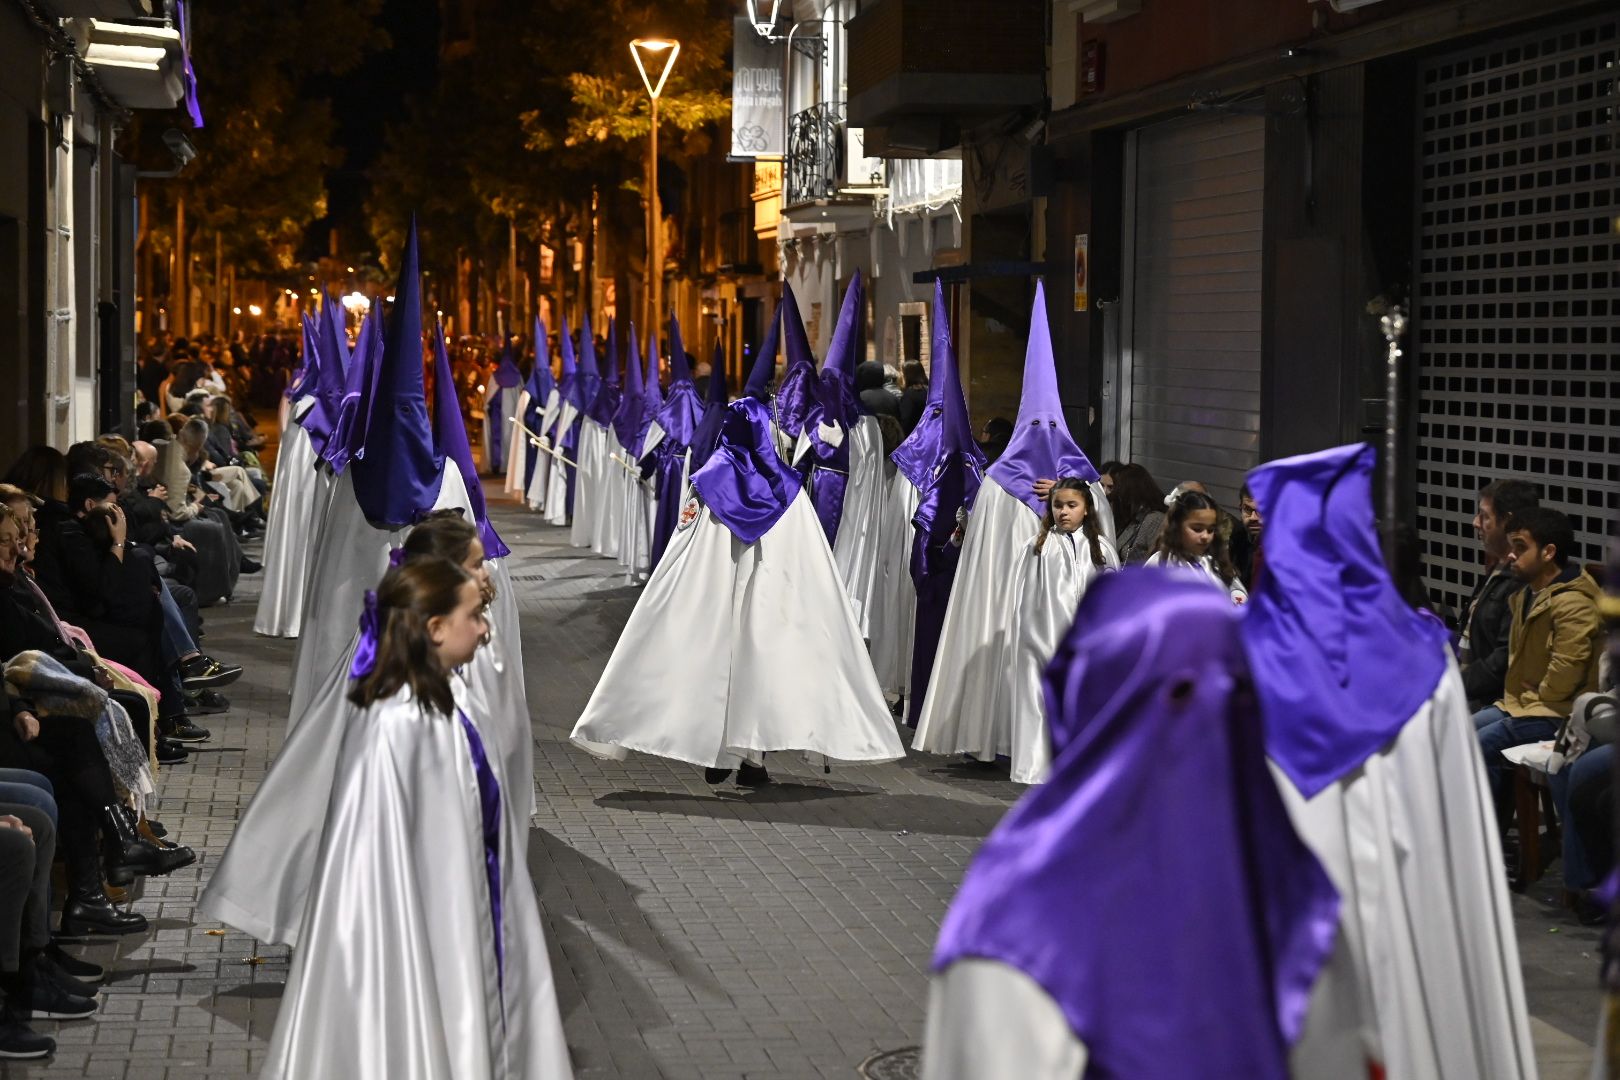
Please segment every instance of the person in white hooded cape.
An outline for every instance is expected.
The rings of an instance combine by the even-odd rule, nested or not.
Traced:
[[[627,458],[615,421],[625,396],[619,364],[619,343],[616,320],[610,317],[607,340],[607,371],[596,401],[587,416],[596,418],[603,428],[596,490],[589,501],[593,519],[590,529],[590,547],[598,556],[617,559],[621,540],[624,485],[633,471],[638,472]],[[638,360],[632,351],[630,366],[634,367]]]
[[[568,527],[574,510],[572,501],[579,482],[578,446],[581,430],[585,387],[577,364],[571,329],[565,313],[559,340],[560,372],[556,388],[556,409],[551,409],[549,403],[547,417],[543,417],[541,435],[546,445],[541,452],[550,458],[550,465],[544,472],[547,486],[541,499],[531,487],[530,505],[542,506],[546,524]]]
[[[328,1076],[375,1080],[567,1080],[572,1074],[543,943],[543,930],[524,866],[526,821],[513,819],[478,725],[487,716],[465,682],[451,676],[446,687],[454,706],[451,716],[416,696],[409,682],[350,712],[336,761],[324,826],[310,870],[310,886],[292,964],[261,1078]],[[460,578],[457,609],[428,626],[443,665],[476,648],[482,627],[477,581],[445,560],[430,558],[385,577],[354,675],[363,680],[384,663],[398,676],[406,658],[397,651],[401,608],[413,602],[409,582],[454,574]]]
[[[536,366],[530,380],[543,389],[543,399],[534,404],[535,421],[526,435],[535,452],[533,466],[525,482],[525,490],[520,493],[520,501],[525,502],[531,510],[544,513],[550,486],[551,471],[555,463],[551,437],[562,403],[559,387],[551,376],[548,327],[542,319],[537,318],[535,334],[537,343]]]
[[[593,545],[594,534],[600,515],[597,503],[601,498],[607,451],[607,428],[595,415],[596,402],[603,389],[603,382],[598,368],[588,312],[582,322],[578,354],[580,367],[578,377],[580,415],[577,452],[577,468],[570,525],[570,545],[589,549]]]
[[[836,761],[886,761],[905,754],[874,676],[829,548],[798,476],[777,453],[767,406],[750,395],[729,405],[717,450],[692,477],[692,493],[683,506],[676,531],[623,631],[572,736],[574,743],[599,756],[620,760],[632,750],[716,769],[732,769],[772,751],[800,750]]]
[[[1113,522],[1097,471],[1069,435],[1059,396],[1043,284],[1036,287],[1020,406],[1014,434],[1003,454],[988,470],[969,516],[930,681],[919,712],[913,749],[948,755],[966,753],[983,762],[1011,754],[1012,704],[1005,675],[1011,664],[1016,596],[1008,591],[1009,570],[1022,547],[1037,535],[1043,510],[1036,482],[1071,475],[1088,482],[1104,539],[1114,544]]]

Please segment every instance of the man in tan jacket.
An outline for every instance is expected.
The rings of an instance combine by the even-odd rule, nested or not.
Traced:
[[[1576,542],[1567,516],[1545,507],[1522,509],[1507,524],[1512,572],[1526,587],[1510,599],[1512,621],[1509,636],[1509,657],[1502,698],[1473,717],[1501,821],[1511,799],[1512,766],[1501,752],[1513,746],[1552,739],[1571,714],[1576,697],[1597,688],[1601,633],[1598,586],[1573,557]]]

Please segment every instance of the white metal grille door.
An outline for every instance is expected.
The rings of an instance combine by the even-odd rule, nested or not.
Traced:
[[[1120,380],[1130,399],[1120,403],[1128,460],[1145,465],[1166,490],[1182,480],[1202,480],[1216,498],[1234,510],[1244,475],[1258,464],[1261,372],[1261,253],[1264,183],[1264,118],[1223,114],[1180,119],[1144,128],[1134,135],[1134,244],[1129,245],[1127,348]]]
[[[1620,15],[1609,15],[1440,58],[1422,72],[1421,214],[1419,274],[1417,515],[1430,597],[1454,610],[1468,597],[1477,576],[1480,554],[1471,526],[1477,491],[1497,477],[1526,477],[1541,486],[1544,503],[1572,515],[1582,560],[1596,560],[1620,505],[1620,351],[1616,347],[1620,292],[1617,276],[1617,78],[1620,74]]]

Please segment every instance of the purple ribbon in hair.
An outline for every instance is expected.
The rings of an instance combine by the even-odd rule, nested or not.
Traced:
[[[356,646],[350,670],[350,679],[363,678],[371,673],[376,664],[380,633],[380,616],[377,595],[374,590],[368,590],[365,594],[363,611],[359,622],[360,636]],[[397,554],[403,555],[403,549],[396,549]]]

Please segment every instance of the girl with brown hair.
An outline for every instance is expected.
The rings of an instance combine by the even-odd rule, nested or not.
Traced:
[[[1226,590],[1235,605],[1247,602],[1247,593],[1231,560],[1227,545],[1219,531],[1220,505],[1203,491],[1178,489],[1165,499],[1167,512],[1157,545],[1145,565],[1159,566],[1191,572]]]

